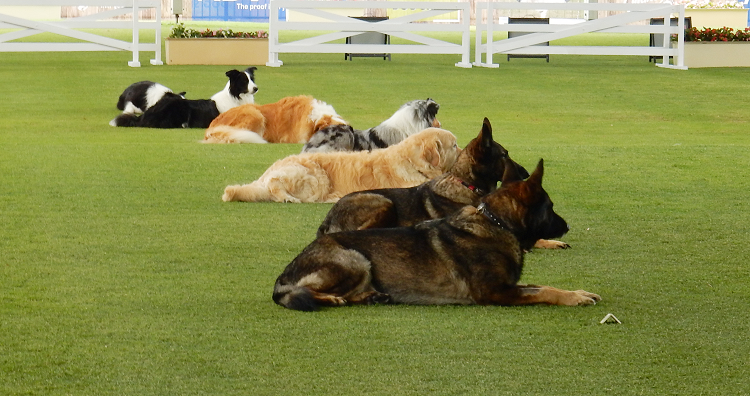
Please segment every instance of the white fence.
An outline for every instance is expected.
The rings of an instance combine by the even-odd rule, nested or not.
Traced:
[[[470,33],[469,2],[461,2],[334,1],[271,0],[270,5],[269,42],[269,60],[265,65],[277,67],[284,64],[277,56],[281,53],[370,53],[459,54],[463,58],[455,66],[470,68]],[[377,22],[369,22],[331,12],[335,9],[407,9],[420,10],[413,13]],[[360,34],[367,32],[377,32],[413,42],[418,44],[338,44],[329,42]],[[283,31],[301,31],[324,31],[320,35],[296,41],[283,43],[279,42],[279,33]],[[306,22],[278,21],[278,11],[281,7],[313,17],[314,21]],[[461,45],[424,36],[412,32],[456,32],[461,34]],[[459,12],[460,23],[420,23],[419,21],[451,13]]]
[[[20,29],[0,35],[0,52],[65,51],[131,51],[133,56],[132,61],[127,64],[133,67],[140,67],[139,51],[153,51],[155,55],[150,64],[161,65],[161,0],[0,0],[0,6],[21,6],[25,7],[56,6],[101,6],[114,8],[96,14],[57,21],[37,21],[3,14],[0,8],[0,29]],[[45,32],[52,33],[86,42],[8,42]],[[75,29],[132,29],[132,42],[114,39]],[[154,30],[155,39],[153,43],[140,43],[139,29]],[[140,11],[149,8],[155,8],[155,20],[140,20]],[[112,20],[115,16],[132,15],[132,20]]]
[[[686,70],[683,59],[684,53],[684,5],[656,4],[574,3],[535,3],[477,2],[476,7],[475,66],[498,67],[493,61],[493,53],[532,55],[555,54],[590,55],[638,55],[662,57],[662,62],[656,66]],[[521,24],[495,23],[495,18],[491,17],[496,9],[507,10],[578,10],[601,11],[623,11],[622,13],[607,17],[573,24]],[[544,43],[581,34],[593,32],[604,33],[648,33],[661,34],[664,40],[653,47],[645,46],[565,46],[561,45],[539,46]],[[671,26],[670,22],[662,25],[649,25],[648,20],[660,17],[669,22],[672,12],[678,16],[678,26]],[[495,41],[493,35],[497,31],[529,32],[521,36]],[[670,37],[674,33],[678,38],[675,49],[670,47]],[[482,25],[482,10],[487,13],[487,23]],[[633,24],[647,19],[646,24]],[[481,39],[486,31],[486,43]],[[671,55],[674,59],[673,64],[668,61]],[[482,62],[482,54],[486,55],[486,61]]]

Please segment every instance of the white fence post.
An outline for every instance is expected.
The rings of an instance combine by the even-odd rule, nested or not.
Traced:
[[[161,0],[0,0],[0,6],[19,6],[23,7],[48,6],[64,6],[75,5],[112,7],[112,9],[102,11],[97,14],[51,21],[36,21],[12,16],[0,13],[0,29],[21,29],[0,35],[0,52],[68,51],[131,51],[134,57],[127,64],[134,67],[140,66],[139,51],[154,51],[155,57],[149,62],[154,65],[163,65],[161,57]],[[36,35],[43,32],[47,32],[84,41],[80,42],[9,42],[17,39]],[[85,32],[77,29],[132,29],[132,42],[109,38],[97,34]],[[141,28],[154,30],[155,39],[153,43],[140,43],[139,32]],[[154,22],[145,22],[140,20],[140,9],[154,8],[156,17]],[[132,21],[110,19],[116,17],[132,13]]]
[[[279,45],[279,26],[278,28],[279,21],[278,17],[279,11],[279,7],[275,6],[275,1],[271,1],[269,7],[269,52],[267,66],[274,67],[279,67],[284,64],[279,59],[277,49]]]
[[[674,56],[674,66],[679,69],[687,69],[684,65],[684,47],[685,25],[684,26],[685,18],[685,6],[683,5],[676,6],[678,15],[678,22],[677,45],[678,45],[677,52]],[[662,66],[668,67],[668,57],[663,58]]]
[[[132,56],[133,58],[131,62],[128,62],[128,65],[132,67],[140,67],[139,54],[139,28],[138,21],[140,16],[139,9],[139,5],[138,0],[132,0],[132,8],[133,12],[132,23]]]

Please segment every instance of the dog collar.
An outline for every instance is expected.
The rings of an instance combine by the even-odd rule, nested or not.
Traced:
[[[480,196],[482,196],[486,195],[484,191],[480,188],[470,184],[466,182],[459,178],[455,177],[456,181],[457,180],[464,186],[471,191]]]
[[[489,209],[484,202],[477,206],[477,211],[483,215],[494,224],[499,227],[503,229],[510,230],[506,223],[501,220],[493,213]]]

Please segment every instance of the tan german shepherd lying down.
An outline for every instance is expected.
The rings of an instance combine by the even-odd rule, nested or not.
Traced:
[[[460,152],[456,142],[456,137],[449,131],[436,128],[428,128],[390,147],[371,151],[311,153],[288,156],[272,164],[259,179],[249,184],[226,186],[222,200],[227,201],[242,201],[247,202],[268,201],[300,203],[305,202],[335,202],[343,196],[355,191],[379,188],[408,187],[415,186],[442,174],[452,166]]]
[[[544,304],[573,306],[595,304],[602,297],[582,290],[568,291],[546,286],[518,284],[522,273],[525,249],[530,249],[538,239],[560,237],[568,231],[567,223],[553,211],[553,204],[542,186],[543,160],[526,181],[522,180],[514,167],[507,163],[500,189],[484,197],[479,207],[466,206],[449,217],[425,222],[409,227],[340,232],[321,236],[311,243],[290,263],[276,280],[272,300],[286,308],[310,312],[322,306],[339,306],[351,304],[392,303],[409,304],[452,304],[511,305]]]

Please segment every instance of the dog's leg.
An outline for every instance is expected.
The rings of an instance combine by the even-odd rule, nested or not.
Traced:
[[[340,200],[329,212],[319,228],[318,233],[319,236],[325,234],[336,232],[374,228],[389,228],[398,226],[397,214],[391,200],[381,195],[373,193],[358,193],[346,196]]]
[[[313,311],[319,306],[340,306],[350,304],[368,304],[387,301],[390,297],[374,290],[371,282],[370,261],[357,251],[344,248],[327,235],[316,240],[291,262],[279,277],[274,287],[273,299],[278,304],[287,308],[305,311]]]
[[[269,190],[263,186],[258,186],[255,181],[254,183],[242,185],[231,185],[226,187],[222,199],[225,202],[237,201],[246,202],[263,202],[276,201],[275,197],[271,194]]]
[[[535,248],[550,249],[567,249],[571,247],[570,245],[562,241],[552,240],[541,239],[536,241],[533,247]]]
[[[516,285],[514,287],[501,291],[494,295],[489,297],[489,301],[483,302],[487,304],[506,305],[524,305],[543,304],[569,306],[588,305],[593,305],[602,299],[599,295],[582,290],[570,291],[555,288],[548,286],[526,285]]]
[[[347,304],[347,300],[340,296],[336,296],[336,295],[311,291],[312,296],[319,305],[324,306],[332,306],[334,307],[339,306],[343,306]]]

